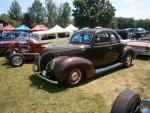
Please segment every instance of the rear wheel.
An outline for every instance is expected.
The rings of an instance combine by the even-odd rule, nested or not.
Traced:
[[[112,108],[111,113],[139,113],[139,106],[141,102],[141,100],[139,94],[133,92],[129,90],[126,90],[122,92],[117,98],[114,103]]]
[[[24,57],[20,54],[12,54],[9,59],[10,64],[14,67],[18,67],[23,65],[24,63]]]
[[[82,73],[81,69],[76,68],[74,69],[69,70],[67,76],[65,80],[65,84],[71,87],[73,87],[79,85],[81,83],[83,76],[83,71]]]
[[[131,67],[133,59],[132,53],[130,52],[128,52],[125,56],[123,60],[123,62],[124,66],[128,68],[129,67]]]

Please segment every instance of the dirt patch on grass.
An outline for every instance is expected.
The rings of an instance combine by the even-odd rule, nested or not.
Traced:
[[[84,85],[80,86],[80,88],[86,92],[91,93],[99,93],[103,96],[106,101],[107,106],[108,105],[111,105],[117,96],[120,92],[126,89],[130,89],[139,93],[143,96],[141,97],[150,97],[150,75],[149,77],[150,69],[150,60],[145,60],[139,59],[134,61],[134,65],[131,67],[127,69],[122,69],[116,70],[112,72],[105,74],[101,77],[101,75],[99,75],[99,77],[93,80],[92,80]]]

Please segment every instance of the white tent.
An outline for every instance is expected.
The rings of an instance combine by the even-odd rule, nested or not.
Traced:
[[[71,24],[65,28],[65,30],[69,30],[76,31],[78,30],[78,28]]]
[[[63,30],[63,28],[58,25],[55,26],[49,30]]]

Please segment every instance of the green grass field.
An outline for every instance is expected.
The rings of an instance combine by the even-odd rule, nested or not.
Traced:
[[[140,57],[134,61],[134,65],[131,68],[125,69],[122,68],[92,79],[85,82],[80,86],[73,88],[68,88],[62,85],[52,85],[42,80],[32,73],[32,63],[28,63],[18,68],[13,68],[7,64],[5,58],[0,58],[0,113],[109,113],[111,108],[111,104],[119,93],[125,89],[131,89],[139,93],[144,97],[150,97],[150,57]]]
[[[42,80],[32,73],[32,64],[26,64],[23,66],[19,68],[12,68],[8,66],[7,65],[4,58],[0,58],[0,113],[89,113],[107,113],[108,111],[107,107],[105,104],[104,100],[100,94],[90,94],[83,91],[79,88],[68,88],[62,85],[52,85]]]

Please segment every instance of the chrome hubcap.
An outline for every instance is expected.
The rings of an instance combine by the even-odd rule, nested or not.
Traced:
[[[132,59],[130,55],[128,55],[127,58],[127,65],[130,65],[131,63],[131,61]]]
[[[12,58],[12,63],[16,66],[17,66],[21,65],[23,61],[22,57],[18,56],[16,56]]]
[[[71,74],[71,81],[75,83],[79,82],[81,78],[81,74],[80,70],[76,69],[72,71]]]

